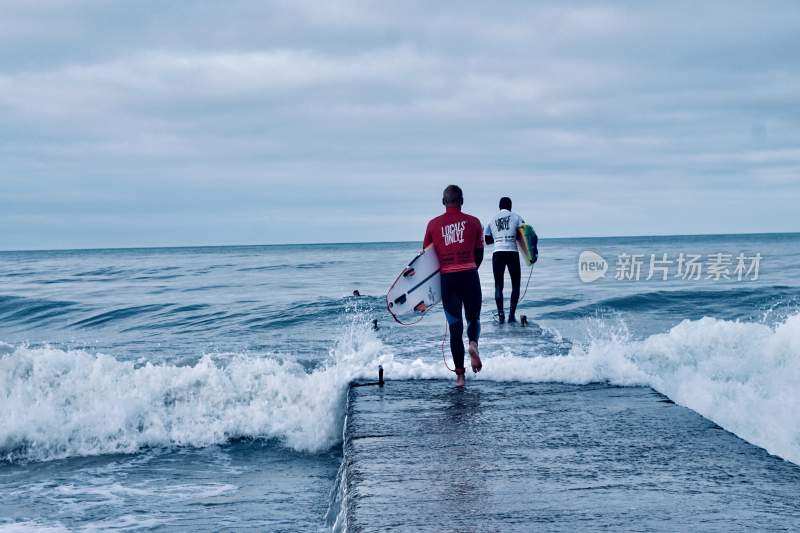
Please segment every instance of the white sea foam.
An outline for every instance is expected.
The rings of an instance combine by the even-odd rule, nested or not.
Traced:
[[[236,356],[225,364],[206,356],[191,368],[149,364],[140,368],[108,356],[46,348],[18,348],[0,357],[0,399],[7,417],[0,429],[0,451],[7,459],[42,460],[65,456],[134,451],[145,446],[205,446],[238,437],[275,437],[294,449],[313,452],[326,449],[340,441],[346,386],[352,379],[373,377],[377,363],[385,365],[387,379],[424,379],[453,377],[439,360],[399,360],[365,325],[355,321],[331,350],[330,364],[308,374],[296,364],[272,358]],[[540,357],[504,352],[484,353],[484,369],[477,379],[500,381],[586,383],[595,382],[650,386],[746,440],[800,465],[800,317],[795,315],[775,326],[710,319],[682,322],[668,332],[633,341],[623,331],[603,335],[561,357]]]
[[[47,348],[20,347],[0,358],[0,401],[5,416],[0,429],[0,456],[8,460],[47,460],[61,457],[133,451],[148,446],[205,446],[240,437],[278,438],[293,449],[312,452],[329,448],[340,439],[346,386],[365,366],[364,361],[375,360],[386,347],[361,324],[356,322],[347,329],[331,351],[330,364],[308,374],[300,365],[270,357],[236,356],[224,363],[206,355],[193,366],[152,365],[137,367],[107,355]]]
[[[743,439],[787,460],[800,464],[800,314],[796,314],[773,326],[708,318],[692,321],[686,320],[665,333],[653,335],[643,340],[632,340],[622,329],[597,337],[586,345],[573,347],[569,354],[561,357],[519,357],[507,354],[489,354],[484,359],[484,369],[477,378],[498,381],[585,383],[602,382],[625,386],[636,385],[651,386],[677,403],[693,410]],[[408,364],[386,360],[387,375],[396,378],[432,378],[449,377],[449,372],[439,363],[418,361]]]
[[[67,533],[70,531],[66,527],[59,525],[46,525],[31,521],[22,521],[24,522],[19,522],[4,524],[0,524],[0,533],[29,533],[33,532],[38,533]]]
[[[800,315],[795,315],[775,327],[751,323],[740,323],[707,318],[697,321],[685,321],[666,334],[652,336],[642,342],[617,347],[607,346],[604,350],[619,350],[649,376],[648,384],[674,401],[695,411],[742,438],[796,464],[800,464]]]

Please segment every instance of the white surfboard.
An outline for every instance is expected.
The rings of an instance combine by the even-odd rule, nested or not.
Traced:
[[[431,245],[414,258],[400,274],[388,290],[387,297],[387,308],[397,322],[404,324],[420,320],[428,310],[441,300],[441,286],[440,265],[433,246]]]

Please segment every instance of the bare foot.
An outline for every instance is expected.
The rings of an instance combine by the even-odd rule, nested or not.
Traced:
[[[472,369],[474,373],[478,373],[482,368],[482,363],[479,355],[477,342],[473,341],[470,341],[468,351],[470,356]]]
[[[456,381],[456,386],[459,387],[464,387],[465,385],[465,375],[463,374],[457,374]]]

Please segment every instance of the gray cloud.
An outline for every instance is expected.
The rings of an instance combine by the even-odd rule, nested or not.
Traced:
[[[544,236],[799,230],[794,207],[800,198],[800,35],[796,30],[800,7],[796,2],[579,2],[568,5],[520,2],[491,7],[479,2],[428,3],[324,2],[197,2],[0,1],[0,236],[0,248],[417,239],[427,218],[438,211],[442,186],[460,182],[467,192],[467,207],[484,218],[492,212],[498,196],[508,194]]]

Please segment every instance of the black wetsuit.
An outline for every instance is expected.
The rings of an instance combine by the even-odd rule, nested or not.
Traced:
[[[507,266],[511,278],[512,286],[509,318],[514,317],[520,295],[521,269],[518,251],[498,251],[493,253],[492,260],[493,273],[495,282],[495,299],[499,315],[504,316],[503,300],[504,278],[505,269]]]
[[[482,296],[479,276],[477,269],[444,274],[441,275],[442,296],[442,303],[449,326],[451,351],[454,363],[456,369],[463,369],[465,352],[463,340],[462,304],[467,324],[467,334],[469,341],[477,342],[480,334],[480,315]]]
[[[442,302],[449,328],[451,349],[456,373],[464,374],[464,357],[462,308],[467,321],[467,332],[470,341],[477,342],[480,334],[480,324],[479,319],[482,297],[478,269],[484,256],[482,225],[478,219],[461,211],[460,207],[449,206],[444,214],[431,220],[428,224],[423,242],[423,247],[434,246],[441,267],[441,286]]]

